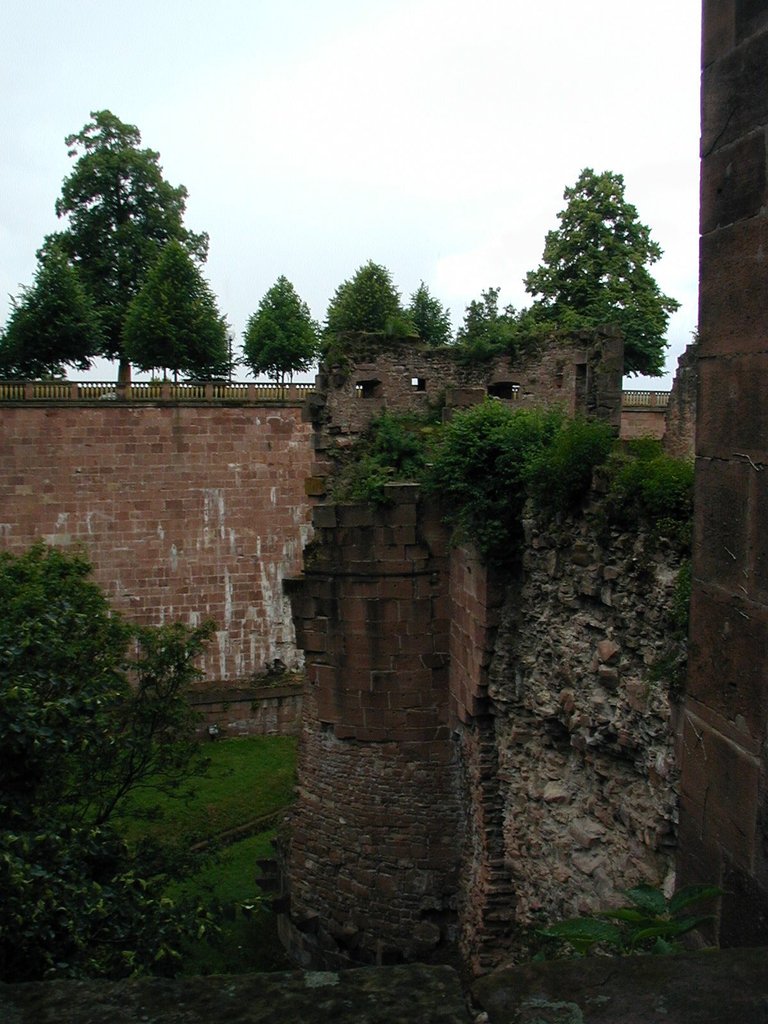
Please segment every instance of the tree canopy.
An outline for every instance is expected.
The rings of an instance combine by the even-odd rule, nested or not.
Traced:
[[[406,315],[413,325],[420,339],[431,345],[437,346],[447,344],[451,341],[452,333],[450,314],[437,298],[433,297],[422,280],[418,289],[413,293],[406,311]]]
[[[661,258],[662,250],[651,238],[650,229],[639,220],[636,208],[625,199],[623,176],[607,171],[599,174],[587,167],[581,173],[575,185],[563,193],[568,205],[558,214],[560,226],[547,234],[541,265],[525,277],[526,290],[537,299],[529,310],[533,321],[570,329],[595,328],[608,324],[618,326],[625,335],[625,371],[655,375],[663,373],[666,332],[670,314],[680,306],[677,301],[662,293],[648,269]]]
[[[6,330],[0,342],[0,377],[52,378],[64,376],[65,365],[84,370],[89,368],[91,359],[99,352],[103,338],[100,318],[76,271],[58,243],[52,241],[38,253],[38,267],[33,286],[23,289],[18,298],[12,298],[12,308]]]
[[[265,373],[277,383],[282,385],[286,375],[309,369],[318,352],[319,328],[312,319],[307,304],[301,299],[288,279],[281,275],[260,301],[257,311],[249,318],[244,335],[244,360],[256,375]]]
[[[331,334],[350,332],[381,333],[391,335],[411,335],[415,333],[413,325],[407,318],[402,307],[399,293],[393,284],[390,272],[384,267],[370,261],[357,270],[351,279],[343,282],[337,289],[329,305],[326,316],[327,331]]]
[[[0,745],[0,887],[4,914],[0,927],[0,979],[7,981],[99,975],[118,977],[135,973],[170,970],[184,937],[205,923],[198,910],[174,905],[164,897],[167,882],[182,870],[182,862],[162,849],[145,845],[130,850],[113,825],[114,817],[137,787],[177,786],[197,764],[186,687],[195,676],[194,661],[212,633],[211,624],[192,630],[175,624],[157,629],[131,626],[111,610],[101,591],[90,579],[87,561],[38,544],[22,555],[0,552]]]
[[[108,110],[91,112],[91,122],[65,140],[70,156],[77,159],[70,175],[65,178],[55,209],[58,216],[68,218],[68,227],[57,235],[77,270],[103,321],[104,339],[101,354],[121,360],[121,375],[129,371],[123,348],[123,326],[128,306],[138,291],[162,246],[172,238],[181,243],[198,263],[206,261],[208,236],[191,232],[182,225],[188,191],[182,186],[172,186],[164,179],[157,151],[140,148],[141,136],[137,127],[124,123]]]
[[[185,247],[179,241],[171,240],[165,244],[155,262],[150,268],[140,289],[128,307],[123,328],[123,351],[128,359],[143,370],[160,368],[198,379],[229,375],[229,364],[226,322],[218,311],[215,299],[207,283]]]
[[[520,333],[517,311],[510,304],[499,311],[498,304],[500,288],[489,288],[482,292],[480,300],[472,300],[466,308],[464,320],[457,333],[457,344],[464,349],[468,357],[474,360],[486,359],[503,352],[512,353]]]

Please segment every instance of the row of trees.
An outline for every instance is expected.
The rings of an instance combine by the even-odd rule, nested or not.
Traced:
[[[201,270],[207,256],[208,236],[188,231],[183,222],[188,191],[165,181],[157,152],[140,148],[140,132],[108,111],[99,111],[80,132],[65,139],[75,166],[63,183],[55,211],[68,225],[47,237],[38,253],[38,268],[33,285],[12,300],[12,311],[0,343],[0,376],[51,377],[63,375],[66,367],[86,369],[97,355],[120,361],[119,380],[129,381],[131,363],[143,370],[159,369],[200,379],[230,375],[233,366],[227,326]],[[559,228],[548,233],[541,265],[526,276],[525,287],[534,300],[527,309],[499,308],[499,288],[490,288],[469,304],[455,339],[470,359],[514,350],[521,342],[557,329],[590,329],[612,323],[624,332],[627,371],[659,375],[663,370],[666,328],[678,302],[662,293],[649,269],[663,255],[633,206],[625,200],[622,175],[585,169],[574,186],[565,190],[566,207],[559,213]],[[263,297],[244,334],[244,362],[254,371],[282,382],[286,374],[308,369],[329,339],[354,331],[369,331],[441,345],[453,342],[449,313],[423,283],[404,306],[386,268],[369,261],[338,287],[330,303],[323,332],[290,282],[282,275]]]

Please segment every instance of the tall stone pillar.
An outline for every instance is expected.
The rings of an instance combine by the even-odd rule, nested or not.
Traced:
[[[768,2],[764,0],[705,0],[703,32],[699,395],[696,434],[695,528],[689,678],[681,736],[680,881],[719,881],[725,890],[718,929],[722,945],[768,942],[768,731],[768,186],[766,174],[768,135]]]

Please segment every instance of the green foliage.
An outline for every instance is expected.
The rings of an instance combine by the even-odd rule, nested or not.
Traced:
[[[622,528],[634,528],[642,522],[653,526],[655,536],[663,537],[684,550],[690,548],[693,514],[693,489],[694,469],[692,460],[675,458],[664,453],[659,442],[649,439],[628,443],[626,453],[617,454],[609,468],[610,486],[607,507],[609,519]]]
[[[438,346],[450,343],[452,334],[450,315],[447,309],[440,303],[438,299],[431,295],[423,280],[418,289],[413,293],[406,311],[407,316],[413,325],[420,339],[430,345]]]
[[[18,298],[11,298],[12,308],[8,323],[0,345],[0,377],[20,377],[30,379],[63,377],[65,365],[87,371],[91,360],[98,352],[103,339],[100,320],[76,270],[58,245],[51,243],[38,253],[38,266],[33,287],[23,290]]]
[[[73,170],[65,180],[55,209],[58,217],[68,217],[68,227],[57,236],[77,270],[100,315],[104,329],[103,356],[123,359],[123,325],[128,308],[165,243],[172,239],[178,240],[198,263],[206,261],[208,236],[189,232],[182,223],[188,191],[183,186],[173,187],[164,179],[157,152],[139,148],[142,139],[137,127],[122,122],[107,109],[91,113],[91,120],[80,132],[65,139],[71,157],[77,158]]]
[[[558,229],[547,234],[542,262],[538,269],[527,274],[525,281],[527,291],[538,299],[530,309],[534,319],[568,330],[616,325],[623,331],[625,342],[625,371],[659,376],[663,371],[666,332],[670,315],[680,304],[662,292],[648,269],[661,258],[662,250],[651,238],[650,229],[639,221],[636,208],[625,200],[623,176],[608,171],[598,174],[586,167],[581,173],[575,185],[563,193],[568,205],[558,214],[560,222]]]
[[[556,411],[512,410],[498,401],[488,400],[454,416],[445,429],[435,454],[426,485],[444,500],[448,521],[455,527],[457,539],[474,542],[483,556],[490,561],[509,563],[516,558],[522,538],[522,511],[527,497],[526,482],[529,463],[553,438],[562,424],[562,414]]]
[[[682,951],[681,937],[711,919],[711,915],[692,915],[691,908],[702,901],[713,899],[723,894],[719,888],[707,885],[694,885],[683,888],[667,900],[660,891],[645,884],[625,891],[630,903],[620,908],[599,913],[594,917],[570,919],[553,925],[538,934],[546,938],[562,940],[568,944],[580,955],[587,955],[595,949],[615,954],[630,955],[641,953],[666,954]]]
[[[482,292],[480,301],[474,300],[466,307],[464,321],[457,333],[457,343],[460,355],[465,362],[481,362],[502,353],[513,354],[521,338],[517,311],[509,304],[499,312],[498,306],[499,288],[490,288]]]
[[[144,371],[159,368],[172,371],[176,378],[180,371],[195,380],[227,375],[229,371],[228,345],[225,320],[219,313],[212,292],[186,248],[179,241],[171,240],[164,245],[155,262],[149,269],[143,284],[126,311],[122,334],[124,355]]]
[[[184,691],[197,674],[193,664],[212,632],[210,624],[194,631],[174,625],[157,630],[130,626],[112,611],[90,576],[86,560],[38,545],[21,555],[0,554],[0,739],[4,754],[0,764],[0,889],[7,911],[0,926],[0,978],[7,980],[98,974],[120,976],[150,969],[171,970],[180,941],[191,929],[207,928],[207,914],[171,906],[162,894],[169,877],[183,871],[183,860],[146,843],[132,852],[114,830],[114,815],[132,792],[141,787],[176,788],[189,772],[199,750],[191,739],[191,716]]]
[[[429,443],[435,425],[428,418],[384,412],[372,422],[333,482],[333,498],[337,501],[364,501],[380,504],[385,501],[385,485],[397,481],[414,481],[423,478],[428,456]]]
[[[608,424],[578,418],[562,422],[549,444],[533,454],[526,467],[525,478],[529,494],[538,510],[551,514],[571,513],[577,510],[591,486],[594,469],[608,459],[614,444],[613,432]]]
[[[392,281],[390,272],[384,267],[370,261],[357,270],[354,276],[339,286],[330,302],[326,316],[326,332],[332,335],[353,332],[377,333],[392,337],[415,335],[415,329],[402,308],[399,294]]]
[[[300,299],[293,286],[284,276],[280,276],[275,284],[267,292],[260,302],[257,312],[250,317],[244,335],[244,353],[245,361],[256,375],[265,373],[279,384],[283,384],[286,374],[307,370],[317,356],[319,341],[319,328],[312,319],[307,305]]]

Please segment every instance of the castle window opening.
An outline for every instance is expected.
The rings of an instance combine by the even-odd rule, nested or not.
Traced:
[[[419,377],[411,377],[411,384],[412,390],[420,392],[426,392],[426,379]]]
[[[370,399],[380,397],[381,393],[381,381],[376,379],[358,381],[355,386],[355,392],[357,398]]]
[[[500,381],[489,385],[487,390],[488,396],[506,400],[513,400],[519,397],[520,389],[520,384],[517,382]]]

